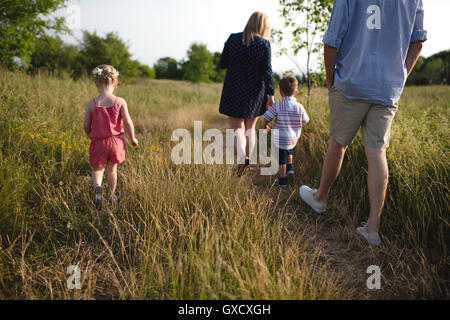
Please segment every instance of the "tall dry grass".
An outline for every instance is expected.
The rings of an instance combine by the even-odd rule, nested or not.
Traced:
[[[31,76],[1,70],[0,79],[0,298],[7,299],[281,299],[396,298],[448,298],[448,106],[450,99],[448,87],[407,88],[394,126],[392,143],[388,153],[391,172],[391,182],[382,227],[385,245],[377,249],[369,248],[355,236],[355,226],[368,214],[368,202],[365,181],[365,157],[359,138],[348,151],[342,174],[334,186],[329,213],[319,218],[304,206],[297,194],[299,183],[317,184],[328,135],[326,90],[314,90],[310,112],[312,121],[305,129],[295,153],[296,176],[291,187],[282,193],[273,186],[274,177],[259,177],[256,170],[239,179],[231,167],[199,165],[175,166],[170,160],[172,130],[179,127],[192,128],[193,120],[204,120],[203,129],[210,127],[226,128],[226,120],[217,112],[221,86],[167,81],[146,81],[120,86],[116,93],[127,100],[141,145],[136,149],[127,149],[127,160],[119,169],[120,204],[97,211],[92,207],[90,174],[86,150],[88,142],[82,131],[82,120],[86,102],[97,93],[90,81],[60,80],[45,76]],[[376,292],[366,290],[366,268],[372,264],[380,265],[383,273],[383,290]],[[66,285],[66,267],[76,263],[82,271],[82,290],[69,290]]]

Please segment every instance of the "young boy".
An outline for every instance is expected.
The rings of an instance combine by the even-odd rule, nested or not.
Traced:
[[[298,93],[298,82],[295,77],[289,76],[281,79],[279,84],[282,100],[274,104],[265,112],[263,126],[266,130],[270,130],[269,123],[276,117],[274,129],[278,129],[278,135],[272,134],[272,138],[275,146],[279,149],[279,174],[278,183],[283,188],[287,187],[287,174],[294,175],[293,164],[293,149],[297,143],[301,133],[301,128],[310,120],[308,115],[301,104],[296,101],[295,97]]]

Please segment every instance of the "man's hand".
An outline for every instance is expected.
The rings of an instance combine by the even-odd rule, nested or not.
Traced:
[[[269,126],[270,125],[266,125],[264,129],[263,128],[264,132],[265,133],[269,133],[271,129]]]
[[[266,109],[269,109],[274,103],[274,96],[268,96],[268,99]]]

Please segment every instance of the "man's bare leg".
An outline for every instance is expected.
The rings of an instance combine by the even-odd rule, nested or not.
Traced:
[[[380,220],[384,204],[388,182],[388,168],[386,156],[386,149],[368,148],[367,146],[365,149],[368,162],[368,187],[370,203],[370,215],[366,225],[366,229],[368,233],[379,232]]]
[[[340,172],[342,165],[345,153],[347,146],[343,146],[336,141],[333,137],[330,137],[329,143],[322,170],[321,180],[320,185],[318,191],[314,194],[314,198],[318,203],[326,204],[329,194],[332,185],[338,176]]]

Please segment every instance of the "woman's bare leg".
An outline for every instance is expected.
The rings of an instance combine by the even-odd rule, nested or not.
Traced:
[[[256,130],[255,130],[257,122],[259,118],[255,118],[251,119],[245,119],[245,125],[246,145],[246,159],[250,159],[255,147],[256,143]],[[256,162],[256,159],[251,160],[255,160],[251,162]]]
[[[235,143],[237,149],[238,157],[238,163],[242,164],[245,162],[246,148],[245,126],[245,124],[244,119],[229,117],[229,121],[231,129],[235,130],[235,136],[236,134]]]

